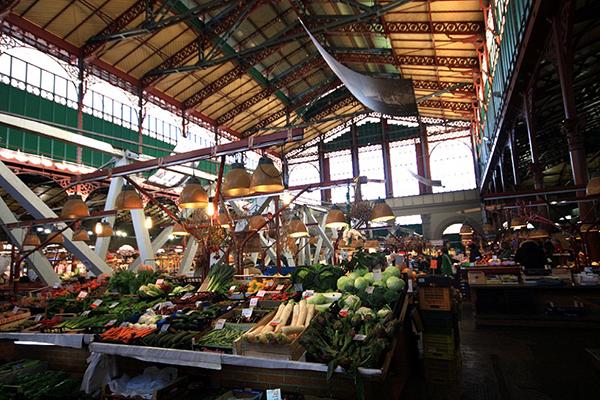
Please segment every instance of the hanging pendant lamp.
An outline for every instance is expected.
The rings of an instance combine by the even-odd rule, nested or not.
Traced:
[[[41,245],[41,241],[38,235],[34,233],[30,232],[25,237],[22,244],[22,247],[37,247]]]
[[[251,177],[250,193],[273,193],[283,191],[284,187],[282,180],[282,175],[276,167],[271,159],[263,156],[260,159],[256,168]]]
[[[95,233],[97,237],[111,237],[113,234],[113,229],[111,225],[107,222],[102,221],[104,222],[97,222],[94,229],[94,233]]]
[[[513,217],[511,220],[510,227],[514,230],[522,229],[523,228],[527,226],[527,225],[523,220],[522,218],[518,217]]]
[[[348,226],[346,219],[343,212],[339,208],[335,207],[328,211],[326,219],[325,227],[337,230],[338,229],[344,228]]]
[[[117,197],[115,204],[116,209],[119,211],[126,211],[140,209],[144,209],[143,201],[141,197],[132,185],[124,185],[121,192]]]
[[[208,195],[206,191],[202,186],[197,178],[193,177],[188,180],[181,193],[179,197],[179,207],[183,209],[192,209],[203,208],[207,207],[208,203]]]
[[[309,235],[307,228],[302,220],[300,220],[296,215],[290,222],[288,228],[288,236],[295,238],[308,237]]]
[[[176,223],[174,226],[171,234],[175,236],[189,236],[190,234],[184,227],[181,223]]]
[[[251,176],[246,170],[244,164],[240,163],[235,163],[231,165],[231,169],[228,171],[223,180],[222,194],[226,198],[230,197],[245,196],[249,195],[250,193]]]
[[[593,196],[600,195],[600,176],[596,176],[596,177],[591,178],[588,183],[586,189],[586,195],[589,196]]]
[[[80,228],[80,229],[74,232],[72,236],[72,241],[81,241],[86,242],[90,240],[88,233],[85,229]]]
[[[90,216],[89,209],[85,203],[80,196],[76,195],[72,196],[69,196],[61,211],[61,218],[72,219],[84,218]]]
[[[257,215],[250,217],[248,220],[248,230],[255,231],[266,228],[265,221],[267,220],[261,215]]]
[[[373,209],[371,215],[371,222],[383,222],[395,219],[395,217],[391,208],[383,199],[379,199],[375,201]]]
[[[56,233],[59,231],[55,230],[54,230],[46,237],[50,240],[48,240],[47,244],[57,244],[62,245],[64,242],[64,238],[62,234],[63,233]]]

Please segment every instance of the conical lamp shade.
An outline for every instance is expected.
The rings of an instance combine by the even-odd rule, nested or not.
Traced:
[[[512,229],[519,229],[523,228],[527,226],[523,219],[519,217],[515,217],[511,219],[511,223],[510,225]]]
[[[326,218],[325,227],[333,229],[339,229],[347,227],[348,225],[343,212],[337,208],[332,208],[328,213]]]
[[[97,222],[95,226],[94,231],[97,237],[111,237],[113,234],[113,229],[109,223],[105,222]]]
[[[284,187],[282,180],[282,176],[279,170],[275,166],[270,158],[266,157],[262,157],[251,177],[250,192],[253,193],[271,193],[283,191]]]
[[[64,205],[61,212],[61,217],[71,219],[84,218],[90,216],[89,209],[86,204],[81,198],[80,196],[69,196],[68,200]]]
[[[586,192],[587,196],[595,196],[600,194],[600,176],[596,176],[589,180],[589,181],[586,188]]]
[[[202,186],[197,179],[191,178],[186,184],[180,195],[179,200],[179,207],[184,209],[189,208],[187,209],[195,208],[193,209],[207,207],[208,203],[208,195],[206,191]]]
[[[25,237],[22,244],[23,247],[37,247],[41,245],[41,241],[38,235],[34,233],[28,233]]]
[[[298,218],[293,218],[290,222],[290,223],[288,227],[288,236],[295,238],[305,237],[309,236],[308,230],[307,229],[304,223]]]
[[[172,235],[177,236],[187,236],[190,234],[189,233],[184,227],[181,223],[176,223],[173,228],[172,233]]]
[[[225,176],[223,182],[222,193],[225,198],[229,197],[246,196],[250,194],[251,175],[246,170],[243,164],[239,163],[233,163],[231,168]]]
[[[371,222],[383,222],[395,219],[393,212],[389,205],[384,201],[384,200],[380,199],[375,202],[371,215]]]
[[[540,239],[549,238],[550,236],[547,230],[546,230],[542,228],[537,228],[539,229],[535,229],[529,233],[528,238],[531,239]]]
[[[143,201],[141,197],[137,192],[133,186],[127,185],[129,186],[124,186],[121,192],[117,197],[115,204],[116,209],[120,211],[124,211],[140,209],[144,209]]]
[[[365,242],[364,247],[364,248],[371,249],[377,249],[381,246],[380,245],[378,240],[369,240]]]
[[[49,234],[48,233],[47,239],[49,239],[47,243],[48,244],[63,244],[64,242],[64,238],[62,234],[63,233],[58,233],[54,231]]]
[[[86,242],[90,240],[89,236],[86,230],[84,229],[80,229],[76,231],[75,231],[72,236],[72,241],[81,241]]]
[[[459,230],[459,235],[464,236],[472,235],[473,234],[473,230],[470,226],[466,225],[462,225],[460,231]]]
[[[264,217],[260,215],[256,215],[251,217],[248,219],[248,230],[256,231],[265,228],[265,221],[266,221]]]

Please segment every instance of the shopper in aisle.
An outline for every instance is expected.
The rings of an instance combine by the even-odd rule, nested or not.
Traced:
[[[515,255],[515,261],[521,265],[526,269],[543,269],[546,263],[546,257],[543,248],[538,245],[538,243],[533,240],[525,240],[520,246]]]
[[[440,270],[442,275],[447,275],[452,276],[453,274],[452,265],[452,261],[449,255],[448,247],[444,246],[443,246],[440,251],[441,252],[440,263]]]

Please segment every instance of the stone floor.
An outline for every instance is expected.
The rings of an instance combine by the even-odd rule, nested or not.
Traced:
[[[461,326],[461,345],[462,369],[459,382],[455,385],[429,384],[422,374],[418,385],[410,385],[408,399],[457,400],[579,400],[600,399],[600,371],[593,366],[591,356],[586,352],[585,348],[600,348],[600,330],[562,329],[538,328],[475,328],[472,318],[472,310],[469,304],[464,304]]]

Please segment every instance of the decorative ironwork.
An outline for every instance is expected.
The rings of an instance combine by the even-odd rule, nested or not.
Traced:
[[[463,102],[459,102],[440,100],[426,100],[419,103],[419,107],[423,107],[443,109],[447,109],[456,112],[473,112],[473,107],[472,103]]]
[[[139,0],[104,28],[97,36],[102,36],[109,35],[120,31],[141,15],[146,9],[147,0]],[[88,57],[103,45],[103,43],[90,43],[83,46],[81,52],[84,58]]]
[[[247,100],[233,108],[217,118],[215,122],[218,127],[222,125],[244,111],[255,105],[261,101],[267,98],[274,93],[274,88],[266,88],[257,94],[251,97]]]
[[[351,95],[341,99],[341,100],[328,106],[320,112],[313,117],[313,119],[318,120],[324,118],[328,115],[334,113],[339,110],[345,107],[350,106],[357,106],[362,104],[356,99]]]
[[[437,91],[442,91],[457,85],[457,82],[443,82],[423,80],[413,80],[413,86],[415,89],[419,89]],[[466,83],[461,86],[453,89],[454,92],[467,93],[471,94],[474,93],[474,85],[471,83]]]
[[[355,63],[369,63],[380,64],[403,65],[418,65],[441,66],[456,68],[476,68],[480,65],[477,57],[459,57],[437,56],[409,56],[405,55],[395,56],[392,54],[376,54],[354,53],[348,53],[336,52],[335,56],[340,62]]]

